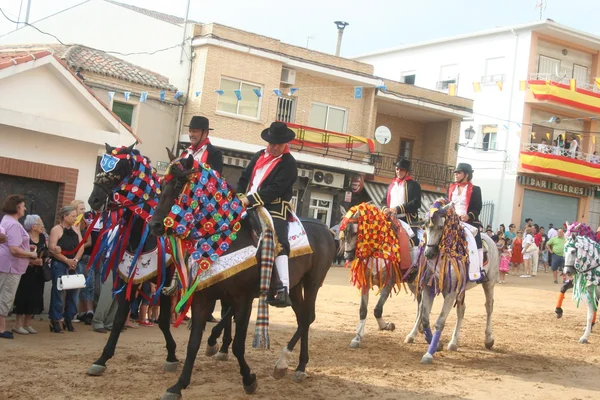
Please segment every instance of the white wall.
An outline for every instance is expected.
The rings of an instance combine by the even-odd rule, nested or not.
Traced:
[[[106,51],[117,51],[122,53],[141,52],[148,52],[180,44],[183,37],[183,27],[164,22],[101,0],[92,0],[35,23],[37,27],[43,31],[50,32],[67,44],[80,44]],[[129,56],[113,55],[168,77],[171,83],[180,90],[186,91],[189,68],[189,62],[185,55],[180,65],[181,47],[176,48],[151,55],[135,55]],[[49,43],[58,43],[50,36],[44,35],[29,27],[25,27],[0,37],[0,44]],[[191,32],[193,25],[189,24],[187,29]],[[189,56],[189,46],[186,50]]]
[[[509,32],[442,43],[419,47],[383,54],[358,58],[358,60],[373,64],[377,75],[396,80],[401,80],[403,71],[416,71],[416,86],[432,89],[436,89],[436,83],[444,78],[441,74],[443,66],[455,65],[458,72],[457,95],[474,100],[474,120],[462,123],[460,143],[467,143],[463,131],[472,125],[477,132],[475,138],[469,142],[471,147],[475,142],[480,148],[483,137],[481,131],[482,125],[498,125],[497,144],[496,151],[485,151],[466,148],[461,146],[458,155],[458,162],[466,162],[471,164],[475,170],[474,183],[482,187],[483,201],[493,201],[495,205],[494,224],[509,223],[512,213],[520,140],[519,132],[523,129],[516,123],[522,121],[525,92],[519,92],[519,80],[527,80],[527,75],[531,42],[531,32]],[[482,84],[480,93],[474,91],[473,82],[480,82],[484,76],[491,72],[486,70],[486,60],[503,57],[504,84],[501,92],[495,83],[488,86]]]
[[[102,147],[92,144],[48,135],[3,125],[0,125],[0,156],[16,159],[79,170],[76,193],[76,198],[86,202],[93,188],[97,156]]]

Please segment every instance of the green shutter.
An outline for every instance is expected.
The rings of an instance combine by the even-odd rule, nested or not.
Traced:
[[[132,119],[134,106],[130,104],[123,103],[117,102],[113,102],[112,110],[122,121],[130,126],[132,125]]]

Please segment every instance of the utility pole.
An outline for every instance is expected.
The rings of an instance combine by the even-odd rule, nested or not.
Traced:
[[[546,6],[546,5],[544,2],[544,0],[539,0],[539,2],[536,6],[537,9],[538,7],[540,11],[539,18],[541,21],[543,18],[543,14],[545,10]]]
[[[338,37],[336,47],[335,56],[340,56],[341,46],[342,42],[342,38],[345,27],[349,25],[349,23],[342,21],[337,21],[333,22],[335,23],[338,29]]]
[[[189,14],[190,4],[191,0],[188,0],[187,3],[185,18],[183,26],[183,35],[181,47],[180,58],[180,64],[183,63],[183,59],[185,48],[185,44],[188,18]]]
[[[307,39],[306,46],[307,50],[309,46],[309,41],[313,38],[312,36],[308,36]]]

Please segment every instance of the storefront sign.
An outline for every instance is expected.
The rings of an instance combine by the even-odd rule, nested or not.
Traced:
[[[360,175],[356,174],[358,175],[353,175],[351,181],[351,187],[352,193],[358,194],[359,193],[363,190],[364,184],[364,178]]]
[[[522,185],[527,186],[534,187],[542,189],[550,190],[556,192],[579,196],[591,196],[594,189],[572,185],[570,184],[554,182],[542,179],[539,179],[526,176],[519,176],[519,181]]]
[[[344,200],[346,203],[350,203],[352,200],[352,192],[350,191],[346,191],[345,194]]]

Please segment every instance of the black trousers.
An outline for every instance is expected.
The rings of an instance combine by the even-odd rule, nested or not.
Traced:
[[[273,223],[276,235],[279,242],[282,248],[282,250],[276,255],[278,256],[285,255],[289,256],[290,252],[290,246],[289,242],[288,237],[289,226],[287,221],[282,219],[273,217]]]

